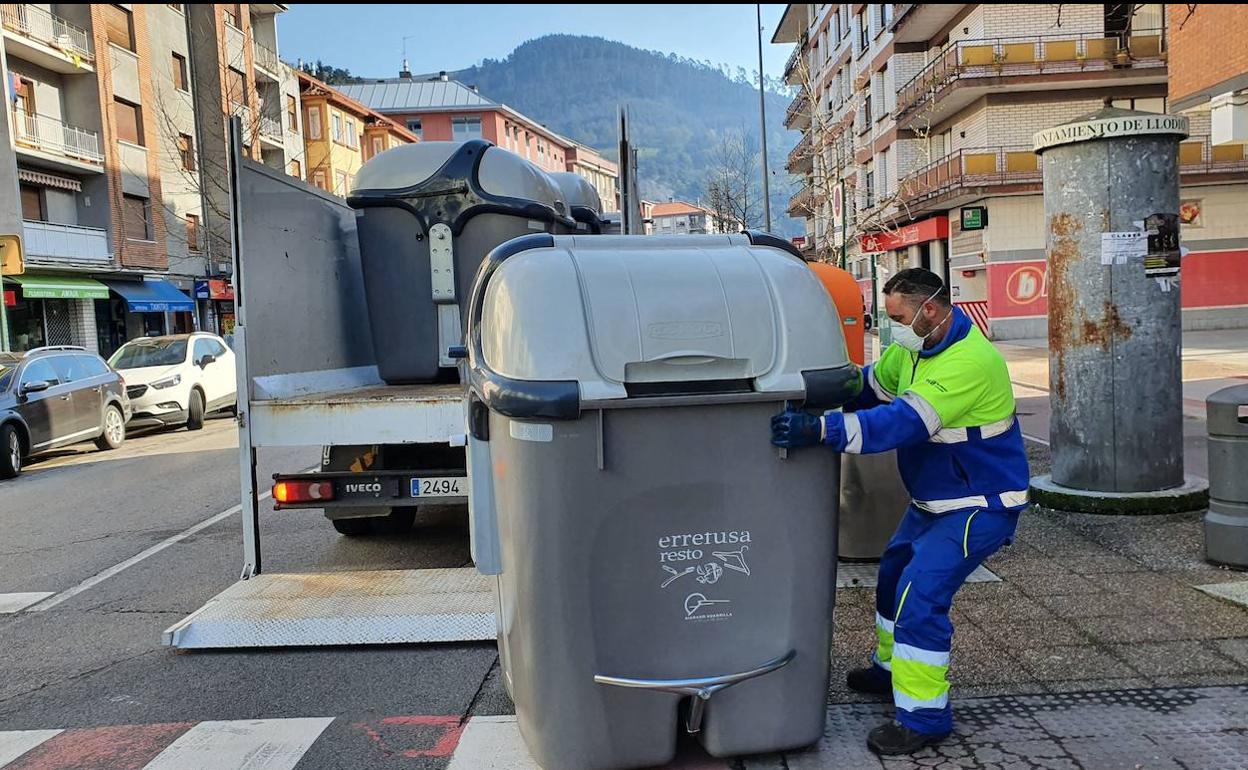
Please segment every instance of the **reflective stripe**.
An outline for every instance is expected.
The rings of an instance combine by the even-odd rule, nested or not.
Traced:
[[[894,632],[894,622],[885,618],[878,612],[876,614],[876,627],[886,631],[890,634]]]
[[[932,666],[948,667],[950,659],[950,652],[946,651],[940,652],[927,650],[902,643],[895,643],[892,655],[893,660],[904,660],[915,661]]]
[[[1029,502],[1029,490],[1019,490],[1017,491],[1010,491],[1001,493],[1000,496],[1003,505],[1007,507],[1015,507],[1025,505]]]
[[[970,496],[970,497],[925,501],[913,501],[915,506],[932,513],[944,513],[969,508],[988,508],[987,499],[983,496]]]
[[[868,371],[868,383],[879,400],[886,403],[890,403],[897,397],[887,390],[880,384],[875,375],[875,367],[873,364]]]
[[[969,438],[967,428],[943,428],[933,434],[929,440],[933,443],[940,443],[947,444],[968,442]]]
[[[914,711],[920,709],[945,709],[948,705],[948,693],[947,691],[934,698],[924,700],[920,699],[914,698],[894,688],[893,698],[897,708],[907,711]]]
[[[844,451],[848,453],[861,453],[862,449],[863,437],[861,428],[861,424],[857,415],[852,413],[844,415],[844,429],[846,441]]]
[[[827,429],[827,416],[826,415],[819,417],[820,433],[820,437],[819,439],[821,444],[826,441]]]
[[[930,436],[938,433],[941,429],[942,422],[938,414],[932,405],[920,395],[912,391],[908,391],[901,396],[901,400],[913,408],[923,421]]]
[[[964,558],[969,558],[968,544],[970,524],[973,519],[979,510],[975,510],[968,516],[964,531],[963,546],[964,554]]]
[[[1010,416],[1002,420],[992,423],[986,425],[980,426],[981,437],[985,439],[991,438],[1005,433],[1013,427],[1015,421],[1015,417],[1012,413]]]
[[[891,662],[888,660],[881,660],[878,653],[873,653],[873,663],[879,666],[883,669],[891,673]]]
[[[903,607],[913,581],[909,581],[904,589],[895,614],[898,622],[899,622],[901,615],[901,611]]]

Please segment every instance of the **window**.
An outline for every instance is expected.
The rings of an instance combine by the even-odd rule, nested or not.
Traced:
[[[195,171],[196,167],[193,140],[189,135],[183,134],[179,134],[177,140],[177,148],[179,155],[182,169],[189,171]]]
[[[340,171],[335,171],[335,184],[333,192],[340,195],[346,195],[349,190],[349,181],[346,172]]]
[[[29,116],[37,115],[37,108],[35,102],[35,94],[34,81],[28,78],[17,76],[17,88],[15,96],[15,105],[19,113]],[[18,127],[19,132],[24,129],[26,133],[33,134],[36,130],[32,122]]]
[[[131,11],[114,4],[103,5],[103,13],[109,42],[129,51],[135,51],[133,20]]]
[[[289,166],[289,174],[296,178],[302,178],[301,162],[297,160],[291,160]]]
[[[882,26],[887,26],[892,23],[894,16],[894,8],[893,4],[883,4],[881,7],[881,14]]]
[[[840,9],[834,12],[829,23],[829,29],[834,35],[834,40],[839,41],[843,38]]]
[[[375,156],[379,154],[385,150],[385,140],[381,137],[372,137],[372,155]]]
[[[422,122],[421,118],[408,118],[406,122],[406,126],[408,130],[419,138],[423,139],[422,130]]]
[[[25,369],[21,378],[22,385],[43,381],[47,382],[54,386],[59,382],[58,375],[49,361],[45,358],[40,358],[30,363]]]
[[[353,118],[346,118],[346,125],[347,145],[353,148],[357,148],[357,134],[356,123]]]
[[[298,131],[297,105],[297,101],[294,96],[287,95],[286,100],[286,110],[288,126],[289,130],[294,131]]]
[[[323,190],[327,190],[325,172],[321,170],[313,171],[312,184],[315,186]]]
[[[856,17],[856,21],[859,34],[858,46],[859,48],[858,54],[866,53],[870,45],[870,35],[868,18],[864,11],[859,11]]]
[[[145,144],[144,139],[141,112],[141,107],[115,98],[114,103],[114,117],[118,139],[133,144],[142,146]]]
[[[88,376],[78,361],[78,356],[70,355],[58,355],[51,358],[51,362],[61,384],[69,384],[77,380],[81,380]]]
[[[167,4],[170,8],[180,13],[184,13],[184,4]]]
[[[77,366],[83,377],[92,377],[108,375],[110,371],[104,361],[93,355],[78,354],[73,357]]]
[[[331,136],[333,141],[341,143],[343,138],[342,115],[335,111],[331,113]]]
[[[123,195],[123,229],[127,239],[140,240],[152,240],[149,200],[138,196]]]
[[[189,251],[196,252],[200,250],[199,240],[200,220],[199,215],[189,214],[186,217],[186,233],[187,247]]]
[[[223,14],[225,22],[236,29],[241,29],[240,22],[241,13],[239,4],[224,4]]]
[[[452,131],[454,140],[459,141],[481,137],[481,121],[479,117],[458,117],[452,119]]]
[[[889,150],[886,148],[881,152],[879,165],[881,170],[880,179],[880,194],[883,198],[889,195],[890,187],[889,183],[890,179],[889,166]]]
[[[236,114],[239,109],[248,106],[246,77],[244,73],[229,66],[226,71],[227,100]]]
[[[307,118],[305,124],[309,139],[318,140],[322,138],[322,123],[320,107],[314,106],[308,108]]]
[[[872,209],[875,205],[875,175],[872,163],[868,162],[865,168],[864,180],[865,196],[865,209]]]
[[[862,132],[870,130],[873,122],[872,103],[872,96],[869,91],[864,98],[863,107],[863,121]]]
[[[890,7],[886,4],[873,4],[871,5],[875,10],[875,35],[879,36],[883,31],[885,23],[885,8]]]
[[[44,192],[40,187],[28,184],[20,184],[20,191],[22,219],[29,221],[47,221]]]
[[[186,58],[177,53],[172,53],[172,70],[175,87],[179,90],[184,91],[189,91]]]

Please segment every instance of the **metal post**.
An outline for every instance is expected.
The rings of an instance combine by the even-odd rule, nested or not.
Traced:
[[[767,131],[765,107],[765,80],[763,67],[761,9],[761,4],[756,4],[759,72],[759,100],[760,104],[762,189],[765,224],[765,230],[770,232],[772,228],[769,194],[769,176],[767,146]]]
[[[1048,303],[1052,475],[1033,479],[1033,496],[1040,505],[1066,511],[1117,512],[1192,510],[1203,506],[1203,485],[1183,479],[1183,451],[1178,218],[1179,192],[1178,141],[1187,134],[1187,118],[1126,111],[1107,106],[1090,116],[1035,134],[1035,151],[1042,153],[1049,276]]]

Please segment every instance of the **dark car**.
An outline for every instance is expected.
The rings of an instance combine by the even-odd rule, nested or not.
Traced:
[[[24,459],[31,455],[82,442],[94,441],[101,450],[115,449],[125,441],[125,424],[132,413],[122,377],[98,356],[79,347],[57,346],[40,348],[24,353],[0,353],[0,478],[12,478],[20,473]]]

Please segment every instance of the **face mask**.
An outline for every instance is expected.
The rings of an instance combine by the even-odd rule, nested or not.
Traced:
[[[893,321],[892,336],[892,341],[908,350],[916,352],[921,351],[927,338],[948,318],[948,314],[927,333],[921,336],[913,328],[914,324],[921,316],[921,310],[924,304],[932,299],[940,293],[941,289],[940,288],[921,303],[915,313],[915,317],[909,325],[902,325],[898,322]]]

